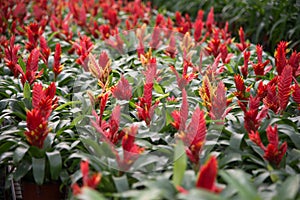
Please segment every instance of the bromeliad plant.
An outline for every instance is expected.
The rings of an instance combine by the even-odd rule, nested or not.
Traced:
[[[265,53],[262,46],[250,44],[241,27],[238,32],[239,38],[233,39],[228,29],[228,23],[220,27],[216,25],[213,7],[205,18],[203,11],[199,11],[194,23],[187,14],[175,13],[158,13],[149,5],[138,0],[129,2],[115,1],[75,1],[36,2],[21,1],[15,4],[8,1],[0,5],[6,20],[1,22],[0,91],[0,154],[0,165],[10,169],[8,180],[28,179],[39,184],[59,180],[71,186],[73,191],[69,198],[130,199],[149,197],[156,199],[271,199],[298,198],[300,182],[299,154],[299,122],[300,88],[299,84],[300,52],[288,52],[289,43],[280,42],[273,57]],[[33,11],[27,13],[25,7]]]

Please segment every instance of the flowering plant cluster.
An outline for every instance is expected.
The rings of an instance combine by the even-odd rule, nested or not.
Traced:
[[[151,199],[266,199],[292,199],[300,196],[299,158],[300,154],[299,114],[300,110],[300,53],[289,49],[289,42],[279,42],[274,56],[268,55],[260,44],[254,45],[248,41],[241,26],[238,33],[239,38],[232,38],[227,24],[219,26],[215,20],[213,7],[207,12],[199,10],[195,21],[179,12],[173,13],[158,13],[150,4],[139,1],[86,1],[76,0],[66,1],[56,0],[51,2],[22,0],[17,2],[9,1],[1,2],[0,52],[0,110],[0,166],[9,169],[7,180],[29,180],[39,184],[58,181],[70,187],[69,197],[78,199],[105,198],[139,198],[151,196]]]

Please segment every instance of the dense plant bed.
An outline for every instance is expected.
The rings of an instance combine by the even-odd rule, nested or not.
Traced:
[[[245,38],[243,28],[238,29],[239,38],[231,38],[227,22],[222,28],[215,25],[213,8],[205,19],[199,10],[195,23],[191,21],[188,15],[183,15],[179,12],[163,15],[152,9],[150,3],[101,1],[97,2],[76,0],[67,2],[61,1],[43,2],[35,1],[1,2],[1,40],[0,130],[0,165],[8,170],[5,186],[10,187],[11,180],[32,182],[39,185],[56,182],[70,189],[68,198],[91,199],[283,199],[300,199],[299,187],[300,183],[300,139],[299,135],[300,89],[299,83],[300,67],[300,53],[289,51],[289,43],[282,41],[277,45],[275,57],[268,55],[260,45],[252,44]]]

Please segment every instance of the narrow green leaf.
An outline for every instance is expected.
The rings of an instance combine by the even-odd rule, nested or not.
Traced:
[[[180,185],[182,181],[186,169],[187,163],[187,157],[185,152],[185,148],[183,143],[180,139],[177,143],[176,147],[175,145],[174,159],[173,176],[173,183],[175,187]]]
[[[159,84],[155,82],[153,86],[154,90],[158,93],[161,94],[165,94],[162,88]]]
[[[79,104],[82,102],[80,101],[70,101],[68,102],[67,102],[59,106],[54,110],[56,111],[60,111],[61,110],[67,106],[69,106],[75,104]]]
[[[237,190],[240,196],[240,199],[247,200],[261,200],[260,196],[258,196],[256,191],[255,190],[253,185],[249,180],[249,176],[241,170],[228,170],[224,171],[220,171],[220,174],[225,181],[230,185]]]
[[[22,69],[25,74],[26,71],[26,66],[22,58],[20,57],[19,56],[18,63]]]
[[[61,171],[62,167],[62,160],[61,155],[59,151],[56,151],[52,152],[46,152],[46,153],[49,161],[51,177],[53,180],[57,180]]]
[[[278,189],[279,191],[277,197],[278,200],[281,199],[295,199],[298,191],[299,191],[300,183],[300,176],[299,174],[297,175],[291,176],[286,179],[280,186]]]
[[[113,177],[114,183],[116,187],[118,192],[124,192],[128,190],[129,190],[129,186],[128,181],[126,174],[122,175],[124,176],[118,177]]]
[[[40,185],[43,184],[45,175],[45,158],[38,158],[38,159],[33,157],[32,160],[32,166],[34,179],[36,183]]]
[[[30,99],[31,94],[31,90],[30,86],[28,82],[25,82],[24,88],[23,92],[24,98],[29,99]]]
[[[13,158],[13,162],[16,163],[20,162],[24,156],[27,152],[29,148],[27,147],[18,147],[14,152]]]
[[[23,160],[18,166],[16,169],[16,170],[13,175],[14,179],[17,181],[18,181],[22,178],[28,173],[32,166],[30,162],[27,160]]]

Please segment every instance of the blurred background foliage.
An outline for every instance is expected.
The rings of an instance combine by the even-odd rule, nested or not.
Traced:
[[[200,9],[204,10],[206,15],[207,15],[211,7],[214,7],[215,19],[219,25],[221,25],[228,21],[230,26],[230,30],[233,35],[237,36],[239,27],[241,26],[245,29],[246,37],[253,43],[263,45],[265,50],[273,54],[277,43],[282,40],[288,41],[290,42],[289,47],[299,51],[300,49],[300,0],[192,0],[188,1],[178,0],[170,0],[166,1],[162,0],[151,0],[154,7],[158,7],[160,12],[166,12],[166,10],[174,12],[179,10],[183,13],[188,13],[193,20],[197,15],[197,11]]]

